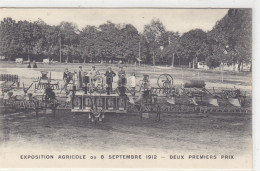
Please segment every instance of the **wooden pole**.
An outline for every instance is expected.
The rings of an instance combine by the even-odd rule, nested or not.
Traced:
[[[51,73],[50,71],[50,75],[49,84],[51,81]]]
[[[183,81],[183,67],[182,69],[182,83]]]
[[[223,84],[223,66],[221,66],[221,72],[222,82]]]
[[[154,73],[155,71],[155,60],[154,51],[153,53],[153,63]]]
[[[139,68],[140,66],[140,60],[141,62],[140,53],[140,48],[141,50],[140,44],[140,40],[139,42]]]
[[[155,65],[155,61],[154,52],[153,50],[153,65]]]
[[[60,63],[62,63],[61,60],[61,37],[59,41],[60,49]]]

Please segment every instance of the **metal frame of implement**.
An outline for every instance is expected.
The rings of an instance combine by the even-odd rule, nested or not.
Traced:
[[[102,90],[89,87],[89,91],[88,93],[72,90],[72,94],[71,103],[64,106],[62,100],[56,99],[56,97],[52,98],[46,98],[46,90],[41,97],[33,96],[31,93],[27,94],[28,89],[32,88],[32,84],[27,88],[23,87],[26,98],[14,97],[11,90],[19,88],[20,79],[15,75],[0,74],[0,78],[2,82],[2,91],[6,91],[7,97],[0,101],[3,107],[16,110],[35,110],[37,117],[40,110],[51,110],[54,115],[57,109],[69,109],[74,113],[80,112],[89,113],[89,117],[93,122],[102,121],[105,113],[139,113],[141,118],[142,119],[151,113],[156,113],[157,120],[159,121],[161,117],[161,113],[187,112],[222,113],[246,113],[251,110],[246,105],[246,93],[235,88],[231,89],[206,89],[204,81],[200,80],[194,81],[192,80],[187,84],[179,88],[173,86],[173,78],[168,74],[163,74],[158,77],[157,82],[158,87],[152,87],[144,91],[139,91],[141,93],[140,98],[129,95],[121,95],[118,93],[106,94],[106,90],[103,90],[105,86],[104,85]],[[54,88],[49,79],[45,87]],[[148,91],[147,95],[143,95],[145,91]]]

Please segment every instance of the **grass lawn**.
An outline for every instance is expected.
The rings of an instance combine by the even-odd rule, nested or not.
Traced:
[[[153,85],[153,86],[157,86],[157,80],[160,75],[166,73],[171,75],[174,80],[174,84],[182,84],[187,80],[198,79],[205,80],[207,87],[226,87],[231,88],[235,87],[247,90],[247,91],[251,91],[252,87],[252,72],[240,72],[224,71],[222,76],[222,72],[218,70],[204,70],[194,69],[175,67],[174,68],[165,66],[158,66],[144,65],[140,66],[130,65],[126,65],[124,69],[125,69],[128,78],[134,71],[138,80],[142,80],[143,74],[148,74]],[[54,64],[46,64],[38,63],[38,68],[28,70],[36,70],[40,71],[42,70],[54,72],[63,72],[66,67],[71,71],[77,70],[79,66],[83,66],[83,70],[89,71],[94,64],[98,70],[103,74],[104,74],[107,69],[107,66],[112,66],[112,68],[116,73],[120,70],[117,64],[113,64],[87,63],[76,63],[62,64],[58,63]],[[12,69],[17,68],[27,68],[27,64],[17,64],[13,62],[3,62],[3,60],[0,64],[0,73],[8,74]],[[22,74],[23,77],[27,74]],[[27,76],[30,78],[30,75]]]

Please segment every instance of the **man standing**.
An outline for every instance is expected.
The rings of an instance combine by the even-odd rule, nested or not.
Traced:
[[[119,92],[120,97],[121,96],[125,96],[126,88],[126,83],[127,83],[125,71],[124,71],[122,66],[120,66],[120,71],[118,73],[119,80],[118,81],[118,88],[117,88]]]
[[[124,77],[125,75],[125,71],[123,70],[123,66],[118,67],[120,68],[120,72],[119,70],[118,75],[119,79]]]
[[[106,83],[110,92],[112,89],[113,77],[117,76],[116,75],[114,71],[113,72],[110,65],[108,68],[108,72],[107,70],[105,74],[106,78]]]
[[[131,89],[133,95],[135,96],[136,80],[136,77],[134,71],[130,77],[129,76],[129,81]]]
[[[92,70],[90,71],[90,75],[92,84],[94,84],[97,78],[97,76],[101,75],[100,74],[99,71],[95,69],[95,66],[92,66]]]
[[[69,74],[68,68],[65,68],[65,70],[63,74],[63,78],[64,82],[66,82],[68,77],[68,72]]]
[[[82,82],[83,78],[82,80],[83,76],[83,73],[82,66],[79,66],[78,75],[78,84],[79,88],[82,88],[82,86],[83,80]]]
[[[64,85],[60,92],[61,93],[63,89],[67,92],[65,93],[69,93],[69,89],[68,85],[71,84],[72,84],[73,80],[74,74],[70,72],[69,71],[66,67],[65,70],[63,74],[63,77]]]
[[[139,92],[142,92],[138,98],[137,97],[136,102],[138,102],[142,100],[143,99],[147,98],[149,94],[151,91],[151,86],[150,82],[149,75],[145,75],[147,74],[143,75],[143,80],[142,80]]]
[[[90,82],[89,76],[87,71],[85,71],[83,77],[83,90],[85,93],[86,95],[87,93],[88,89],[87,91],[88,87],[88,83]]]

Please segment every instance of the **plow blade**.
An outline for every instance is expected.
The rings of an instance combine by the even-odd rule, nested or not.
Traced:
[[[194,97],[190,99],[190,102],[195,105],[197,106],[198,105],[196,101],[196,97]]]
[[[135,104],[135,102],[133,98],[134,97],[128,96],[129,100],[129,101],[131,104]]]
[[[219,104],[217,98],[209,98],[208,101],[208,103],[214,106],[217,106],[218,108]]]
[[[142,94],[141,93],[135,101],[136,102],[138,102],[142,100],[143,98]]]
[[[241,107],[241,104],[238,98],[230,98],[228,99],[231,104],[236,107]]]
[[[167,98],[167,102],[171,104],[175,104],[175,97],[169,97],[171,98]]]

